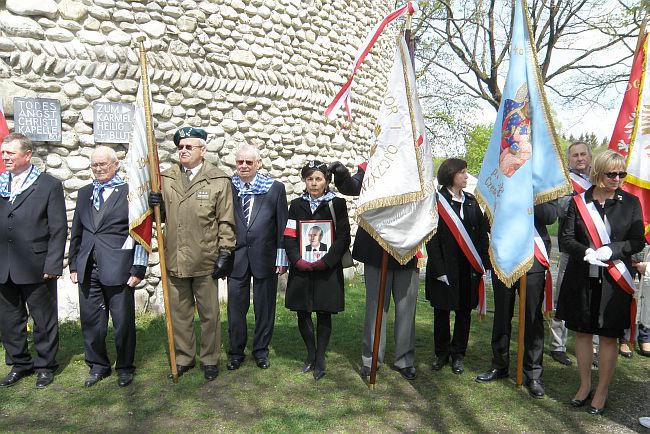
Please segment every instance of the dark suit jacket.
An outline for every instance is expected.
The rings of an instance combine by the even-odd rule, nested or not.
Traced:
[[[63,189],[60,181],[46,173],[42,173],[29,188],[17,196],[13,204],[6,199],[0,199],[0,282],[7,282],[9,276],[15,284],[35,284],[43,281],[43,274],[62,275],[65,244],[67,236],[67,221]]]
[[[287,220],[287,203],[285,186],[281,182],[275,181],[267,193],[254,196],[253,207],[251,211],[249,226],[245,225],[241,201],[236,189],[232,187],[234,200],[236,231],[236,244],[233,270],[230,276],[236,278],[244,276],[250,263],[251,272],[255,278],[264,278],[272,276],[275,272],[276,250],[284,247],[284,232]]]
[[[94,249],[99,275],[99,279],[102,284],[108,286],[120,286],[125,284],[131,275],[144,276],[140,271],[145,267],[133,268],[134,249],[122,249],[129,233],[128,210],[128,185],[124,184],[115,188],[102,207],[102,215],[96,227],[94,222],[92,200],[93,185],[89,184],[79,190],[72,224],[69,256],[70,272],[78,272],[78,281],[83,284],[90,276],[88,264],[92,260],[91,255]]]

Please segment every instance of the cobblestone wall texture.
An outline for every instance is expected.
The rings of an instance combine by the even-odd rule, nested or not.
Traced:
[[[13,127],[13,97],[53,97],[61,102],[63,135],[62,143],[38,143],[36,155],[48,172],[64,181],[69,222],[73,215],[77,189],[91,181],[90,154],[94,146],[92,101],[134,102],[140,75],[135,39],[139,35],[146,35],[156,137],[163,166],[169,166],[176,157],[172,137],[176,129],[185,125],[200,126],[209,131],[208,158],[232,174],[235,148],[246,142],[259,146],[263,159],[263,171],[284,182],[291,198],[303,190],[298,171],[306,159],[317,157],[327,162],[338,160],[352,168],[366,157],[372,138],[373,120],[392,55],[392,37],[382,37],[362,68],[353,89],[355,123],[343,129],[338,121],[326,121],[321,113],[347,77],[355,50],[369,29],[393,6],[392,2],[365,0],[225,0],[201,1],[186,0],[122,1],[106,0],[0,0],[0,92],[9,126]],[[160,270],[155,264],[136,294],[139,309],[161,311]],[[65,275],[59,282],[60,317],[74,318],[78,315],[76,288]],[[126,154],[127,144],[113,145],[122,159]],[[152,264],[159,262],[154,252]]]

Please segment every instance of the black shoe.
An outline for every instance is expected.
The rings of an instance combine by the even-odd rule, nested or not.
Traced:
[[[550,354],[553,360],[554,360],[561,364],[566,366],[570,366],[572,363],[571,359],[567,356],[566,352],[562,351],[551,351]]]
[[[37,375],[37,379],[35,384],[36,388],[43,389],[41,388],[45,388],[48,386],[52,383],[54,378],[54,374],[51,372],[39,372]]]
[[[530,395],[534,398],[540,399],[544,397],[545,395],[544,387],[539,379],[535,379],[526,381],[526,386],[528,390]]]
[[[633,354],[632,351],[627,343],[622,343],[619,345],[619,349],[618,353],[622,356],[626,358],[632,358]]]
[[[301,373],[304,374],[314,370],[314,362],[304,362],[304,364],[301,370]]]
[[[182,365],[176,365],[177,369],[177,374],[179,378],[184,374],[195,367],[195,365],[188,365],[190,366]],[[171,372],[168,376],[168,378],[173,378]]]
[[[411,381],[415,379],[416,377],[416,371],[415,367],[411,366],[402,368],[394,367],[397,371],[398,370],[402,377],[407,380]]]
[[[258,368],[263,369],[268,369],[270,366],[270,362],[268,358],[264,357],[265,358],[259,358],[255,361]]]
[[[34,371],[12,371],[4,377],[0,382],[0,387],[11,387],[17,383],[23,378],[32,374]]]
[[[605,411],[605,406],[604,406],[601,408],[596,408],[591,405],[589,405],[587,409],[587,411],[589,414],[596,415],[602,415]]]
[[[218,366],[216,365],[204,365],[203,369],[204,373],[204,378],[208,381],[212,381],[217,378],[218,374]]]
[[[110,371],[106,371],[108,372],[100,373],[95,373],[91,372],[84,382],[84,386],[87,387],[91,387],[93,386],[103,379],[111,375]]]
[[[316,381],[317,381],[324,377],[326,373],[324,370],[315,369],[313,373],[313,376]]]
[[[132,383],[134,377],[134,373],[129,373],[125,372],[123,373],[119,373],[118,376],[118,381],[117,383],[119,387],[125,387]]]
[[[645,357],[650,357],[650,343],[645,343],[645,342],[639,344],[639,354]]]
[[[238,370],[243,362],[243,359],[235,358],[230,358],[226,366],[228,371],[229,370]]]
[[[508,377],[508,369],[504,368],[505,369],[499,369],[493,368],[477,376],[475,380],[478,382],[491,382],[491,381]]]
[[[580,407],[584,406],[587,400],[591,399],[593,394],[593,390],[590,390],[587,396],[583,399],[579,399],[575,398],[571,399],[569,403],[571,407]]]
[[[435,371],[439,371],[441,369],[447,364],[449,360],[449,356],[447,355],[443,355],[445,356],[439,356],[435,359],[437,360],[432,364],[431,369]]]
[[[452,365],[451,369],[453,374],[459,375],[463,373],[464,371],[464,360],[462,356],[458,356],[456,357],[452,357]]]
[[[360,369],[359,374],[364,379],[369,377],[371,372],[371,368],[365,365]]]

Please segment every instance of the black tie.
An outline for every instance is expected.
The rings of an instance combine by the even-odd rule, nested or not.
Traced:
[[[249,194],[245,194],[243,195],[242,196],[242,207],[244,219],[245,224],[248,226],[250,217],[251,209],[251,197],[253,197]],[[246,183],[245,186],[246,190],[248,191],[250,184]]]

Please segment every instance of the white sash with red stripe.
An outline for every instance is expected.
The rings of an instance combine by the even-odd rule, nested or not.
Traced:
[[[590,181],[575,173],[571,172],[569,174],[573,188],[576,193],[581,194],[588,190],[592,185]]]
[[[386,26],[393,21],[405,13],[413,14],[418,10],[417,3],[413,2],[408,2],[407,4],[397,9],[385,17],[378,23],[374,27],[363,42],[359,47],[356,53],[352,71],[347,81],[338,92],[333,100],[327,108],[324,114],[328,118],[332,117],[334,112],[344,103],[348,121],[351,120],[350,100],[349,96],[352,83],[357,71],[368,54]]]
[[[442,194],[438,194],[438,209],[440,217],[445,221],[458,245],[472,267],[478,273],[484,274],[485,270],[480,257],[476,249],[459,216],[455,213],[447,200]],[[484,317],[487,311],[484,280],[483,276],[479,282],[478,293],[478,314],[480,318]]]
[[[545,278],[544,305],[544,314],[550,315],[553,311],[552,281],[549,256],[544,243],[539,233],[535,229],[534,244],[534,253],[535,257],[541,265],[547,269]]]
[[[587,204],[584,197],[584,193],[573,197],[580,215],[584,222],[593,245],[597,249],[611,242],[609,233],[605,222],[600,215],[593,202]],[[631,327],[630,341],[634,341],[636,316],[636,302],[634,298],[635,286],[634,282],[630,273],[622,260],[613,260],[607,261],[607,271],[621,289],[628,294],[632,296],[632,300],[630,308]]]

